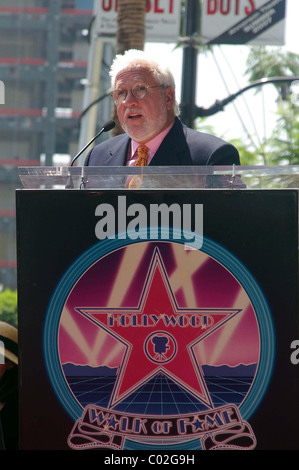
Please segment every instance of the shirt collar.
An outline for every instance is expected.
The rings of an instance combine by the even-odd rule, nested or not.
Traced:
[[[144,144],[145,145],[149,148],[148,157],[148,165],[151,160],[160,146],[162,142],[172,127],[174,123],[171,123],[169,126],[152,139]],[[128,163],[130,165],[134,164],[135,159],[136,151],[140,144],[140,143],[137,142],[133,140],[131,142],[131,152],[128,157],[129,158]]]

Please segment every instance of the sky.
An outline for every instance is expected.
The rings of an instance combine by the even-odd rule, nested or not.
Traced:
[[[212,132],[226,139],[240,138],[249,139],[252,145],[259,146],[272,132],[276,117],[276,101],[277,95],[273,85],[264,85],[261,93],[256,93],[256,89],[244,93],[224,108],[224,110],[206,119],[205,125],[211,126]],[[197,106],[208,108],[217,100],[221,100],[243,88],[248,84],[248,77],[244,74],[246,65],[245,64],[248,53],[248,47],[240,45],[228,46],[223,45],[215,47],[214,57],[210,55],[206,57],[198,55],[197,72],[196,101]],[[167,58],[168,64],[173,72],[176,82],[176,91],[177,99],[180,103],[181,95],[182,71],[182,49],[174,49],[175,44],[164,44],[146,43],[145,50],[160,55],[163,59]],[[285,29],[285,44],[282,49],[299,54],[298,20],[299,16],[299,0],[287,0],[286,22]]]

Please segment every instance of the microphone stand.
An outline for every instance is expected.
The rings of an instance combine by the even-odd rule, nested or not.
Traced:
[[[112,120],[110,120],[105,123],[101,129],[77,154],[72,160],[70,166],[71,167],[73,166],[75,162],[79,157],[103,132],[107,132],[111,130],[111,129],[115,127],[115,122]],[[69,173],[65,187],[65,189],[70,189],[74,188],[72,177],[70,173]],[[80,189],[85,188],[86,184],[89,181],[85,181],[84,176],[84,172],[82,168],[81,176],[81,180]]]

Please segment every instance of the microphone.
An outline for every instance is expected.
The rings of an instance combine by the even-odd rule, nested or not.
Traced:
[[[115,126],[115,122],[112,120],[110,120],[106,122],[98,133],[87,143],[83,149],[79,151],[77,155],[72,159],[70,166],[72,166],[82,153],[99,137],[103,132],[107,132],[114,128]]]
[[[99,132],[87,143],[82,150],[80,150],[77,154],[72,160],[70,164],[70,168],[71,167],[73,166],[75,162],[79,157],[103,132],[107,132],[114,128],[116,123],[112,120],[108,120],[103,126]],[[73,183],[71,175],[69,175],[65,187],[65,189],[74,188]]]

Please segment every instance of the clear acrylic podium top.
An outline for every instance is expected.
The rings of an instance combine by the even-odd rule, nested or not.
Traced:
[[[31,167],[21,167],[17,170],[24,189],[45,189],[57,190],[88,189],[95,190],[128,189],[128,180],[138,174],[141,180],[140,190],[162,189],[229,189],[233,190],[260,189],[299,189],[299,166],[257,166],[249,167],[232,165],[234,166],[179,166],[159,167],[155,166],[141,167],[118,167],[114,166],[96,167],[68,167],[64,166],[42,167],[37,166]]]

